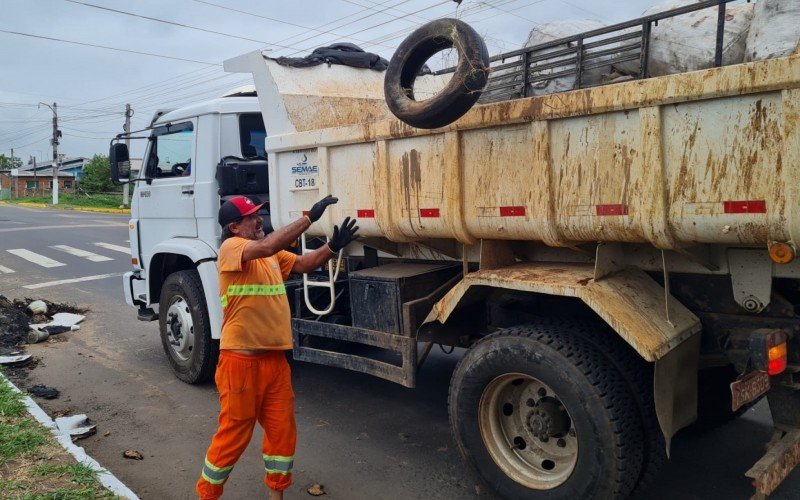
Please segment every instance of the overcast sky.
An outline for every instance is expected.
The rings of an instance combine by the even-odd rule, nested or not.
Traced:
[[[451,0],[264,0],[257,2],[242,0],[0,0],[0,152],[8,156],[13,146],[15,155],[27,162],[31,155],[48,161],[53,157],[50,143],[52,112],[45,105],[37,109],[38,102],[57,103],[63,136],[59,151],[71,157],[107,154],[109,139],[122,130],[124,106],[129,102],[134,109],[133,128],[144,128],[156,108],[173,107],[216,96],[250,81],[243,74],[226,74],[221,67],[222,60],[260,48],[272,48],[272,55],[305,55],[316,47],[345,40],[390,59],[394,49],[411,30],[432,19],[457,16],[470,24],[484,36],[491,55],[520,48],[534,24],[556,20],[595,19],[609,24],[634,18],[659,0],[463,0],[459,6]],[[64,42],[64,40],[150,54],[146,55]],[[137,16],[144,16],[187,26],[183,27]]]

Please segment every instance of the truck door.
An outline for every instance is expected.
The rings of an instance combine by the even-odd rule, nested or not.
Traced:
[[[197,237],[197,226],[194,208],[194,184],[195,174],[191,167],[196,164],[195,150],[196,146],[195,122],[191,120],[153,128],[143,163],[147,183],[140,184],[137,190],[140,222],[140,240],[142,261],[148,266],[152,255],[152,248],[158,243],[173,237]]]

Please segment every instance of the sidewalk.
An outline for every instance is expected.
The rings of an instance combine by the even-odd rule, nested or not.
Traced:
[[[91,470],[99,483],[114,495],[120,498],[128,500],[138,500],[138,496],[110,472],[102,467],[97,461],[88,455],[83,448],[74,444],[70,435],[61,432],[51,417],[44,412],[29,396],[18,389],[4,374],[0,372],[0,384],[5,384],[14,392],[18,394],[29,415],[45,428],[66,452],[73,457],[76,462]],[[84,496],[79,492],[64,491],[60,489],[49,492],[56,498],[62,498],[59,494],[71,498],[70,493],[75,493],[79,498]],[[0,490],[13,486],[13,481],[9,481]],[[94,497],[91,491],[88,491],[89,497]],[[46,482],[44,476],[41,481]]]
[[[4,200],[0,201],[0,205],[8,205],[30,207],[43,208],[47,209],[68,210],[84,212],[109,213],[118,214],[129,214],[131,209],[110,208],[82,207],[67,205],[58,205],[54,206],[51,204],[28,202],[11,202]]]

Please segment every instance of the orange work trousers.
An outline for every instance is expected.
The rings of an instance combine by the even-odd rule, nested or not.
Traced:
[[[201,499],[217,499],[222,495],[224,484],[238,459],[250,442],[256,421],[260,424],[264,431],[262,449],[265,471],[265,485],[272,490],[281,491],[289,487],[296,443],[296,425],[294,415],[294,395],[291,384],[291,373],[284,351],[270,351],[255,355],[247,355],[224,350],[220,354],[215,377],[221,409],[219,416],[219,426],[207,451],[201,476],[196,485],[196,491]]]

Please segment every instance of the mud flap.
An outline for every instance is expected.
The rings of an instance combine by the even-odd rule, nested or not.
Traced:
[[[697,378],[699,359],[701,334],[697,333],[683,342],[660,359],[655,363],[654,384],[654,393],[655,405],[658,421],[665,439],[667,457],[670,453],[671,438],[682,428],[692,423],[697,417],[697,409],[698,385]]]

